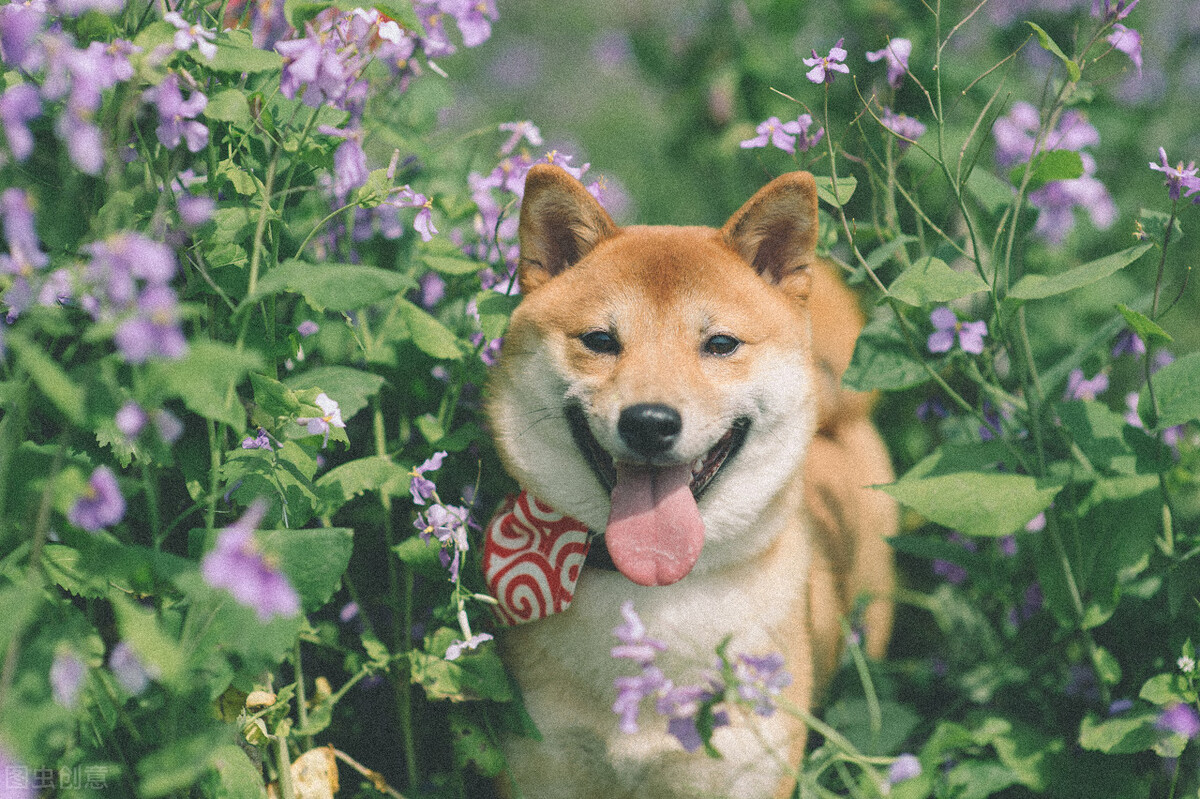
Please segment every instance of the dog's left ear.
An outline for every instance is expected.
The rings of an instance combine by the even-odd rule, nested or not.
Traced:
[[[727,243],[767,281],[777,285],[796,298],[805,299],[809,294],[811,279],[807,266],[813,258],[818,232],[817,210],[818,202],[814,177],[806,172],[793,172],[775,179],[761,189],[736,212],[731,216],[721,231]]]

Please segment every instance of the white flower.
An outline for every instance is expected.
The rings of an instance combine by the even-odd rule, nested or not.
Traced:
[[[1195,669],[1195,663],[1194,659],[1185,655],[1178,659],[1177,664],[1180,670],[1186,674],[1191,674]]]

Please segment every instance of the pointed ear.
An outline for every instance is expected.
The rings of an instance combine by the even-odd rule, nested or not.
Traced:
[[[578,180],[559,167],[546,164],[533,166],[527,174],[519,221],[520,259],[519,264],[519,280],[523,292],[531,291],[579,261],[601,242],[617,233],[618,227],[605,210]]]
[[[793,172],[777,178],[761,189],[730,218],[721,231],[727,243],[768,282],[778,285],[790,294],[802,300],[808,296],[811,279],[807,266],[813,258],[818,231],[816,186],[812,175],[806,172]]]

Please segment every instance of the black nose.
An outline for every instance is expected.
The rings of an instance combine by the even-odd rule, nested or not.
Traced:
[[[618,433],[625,443],[638,454],[649,457],[662,454],[671,448],[678,438],[682,427],[682,419],[678,411],[668,405],[653,403],[642,403],[625,408],[621,413],[618,423]]]

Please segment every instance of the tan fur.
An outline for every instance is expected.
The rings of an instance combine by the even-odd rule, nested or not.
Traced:
[[[687,754],[646,711],[636,735],[616,729],[614,678],[637,670],[609,656],[621,603],[630,598],[652,634],[671,646],[656,662],[677,684],[695,682],[712,661],[715,646],[731,635],[731,652],[784,652],[793,681],[785,696],[804,709],[814,707],[840,656],[843,620],[860,594],[874,597],[865,614],[867,652],[880,657],[890,634],[893,581],[886,536],[895,533],[896,513],[886,495],[865,487],[893,479],[887,455],[869,417],[871,401],[839,387],[862,321],[856,302],[830,267],[814,259],[817,193],[808,173],[787,174],[762,189],[721,228],[618,227],[573,178],[555,167],[535,167],[528,176],[521,218],[521,284],[526,296],[514,315],[500,364],[489,386],[489,410],[500,453],[510,473],[537,498],[601,531],[609,513],[609,497],[580,455],[562,416],[566,402],[578,402],[598,443],[618,459],[630,458],[615,428],[621,410],[637,403],[663,403],[679,410],[686,422],[676,449],[680,464],[704,455],[739,416],[754,418],[746,443],[700,499],[706,543],[692,572],[672,586],[642,587],[614,572],[584,568],[573,604],[566,612],[503,632],[502,649],[544,740],[513,739],[506,747],[512,771],[509,794],[530,797],[787,797],[806,739],[805,725],[782,711],[767,719],[740,712],[713,736],[722,760]],[[617,330],[623,345],[619,356],[599,357],[579,342],[595,329]],[[733,334],[743,343],[725,358],[700,351],[712,334]]]

